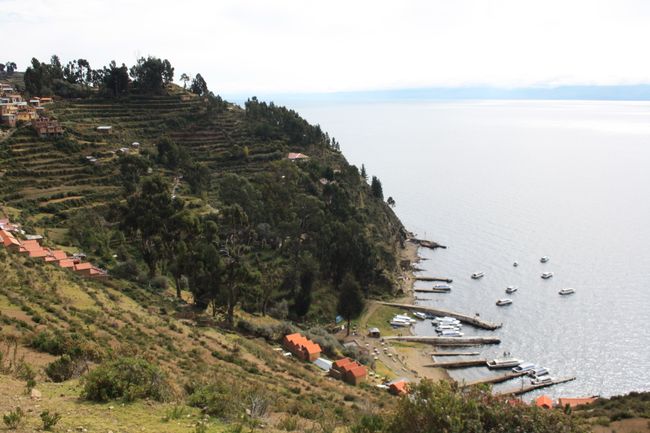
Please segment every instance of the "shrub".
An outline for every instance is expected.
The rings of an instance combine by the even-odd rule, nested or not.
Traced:
[[[300,418],[296,416],[288,415],[283,418],[277,423],[276,427],[281,430],[292,432],[297,430],[301,427]]]
[[[12,430],[16,430],[21,424],[25,415],[23,411],[19,406],[13,411],[11,411],[7,414],[3,416],[3,420],[5,424],[8,428]]]
[[[47,431],[51,431],[54,426],[60,421],[61,417],[59,413],[50,414],[49,410],[44,410],[46,411],[41,412],[40,417],[42,421],[43,425],[43,430]]]
[[[188,405],[201,409],[205,414],[221,418],[226,418],[237,413],[238,402],[237,393],[232,390],[226,383],[212,383],[208,384],[200,385],[194,389],[188,399]]]
[[[79,375],[82,370],[81,363],[68,355],[64,355],[47,365],[44,370],[49,379],[55,382],[63,382]]]
[[[163,402],[168,396],[168,384],[163,373],[154,365],[142,359],[136,358],[122,358],[104,364],[87,374],[83,381],[82,398],[93,401],[102,402],[119,399],[130,402],[140,398],[147,398]]]

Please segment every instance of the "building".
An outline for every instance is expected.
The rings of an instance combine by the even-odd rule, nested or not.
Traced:
[[[33,121],[32,125],[35,130],[40,137],[51,137],[63,135],[64,131],[57,120],[46,117],[43,117]]]
[[[318,359],[322,351],[320,346],[299,333],[286,335],[283,339],[283,345],[285,349],[293,354],[301,360],[312,362]]]
[[[349,358],[343,358],[334,362],[330,371],[330,375],[335,378],[346,382],[352,385],[357,385],[365,381],[367,377],[367,371],[366,367],[356,361],[352,360]]]
[[[558,401],[559,406],[563,408],[567,406],[567,405],[573,408],[577,406],[591,404],[595,402],[599,398],[595,397],[582,397],[580,398],[559,398]]]
[[[16,115],[12,113],[12,114],[6,113],[8,114],[1,114],[0,124],[7,126],[12,128],[15,127],[17,122]]]
[[[371,328],[370,328],[368,332],[368,336],[374,338],[379,338],[381,337],[381,333],[379,329],[375,327]]]
[[[404,379],[400,379],[389,383],[388,387],[388,391],[392,394],[398,396],[409,394],[408,381]]]
[[[553,406],[553,401],[550,397],[546,395],[543,395],[535,399],[535,406],[547,409],[551,409]]]
[[[306,155],[301,153],[289,153],[287,157],[290,160],[294,161],[299,160],[303,160],[308,159],[310,158]]]
[[[98,126],[96,129],[97,132],[104,134],[111,134],[112,132],[112,126],[108,126],[104,125],[102,126]]]
[[[13,234],[6,230],[2,229],[0,232],[0,236],[3,246],[12,252],[19,252],[20,248],[20,243],[13,235]]]

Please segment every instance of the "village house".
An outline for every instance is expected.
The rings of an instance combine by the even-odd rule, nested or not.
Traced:
[[[44,117],[36,120],[31,124],[39,136],[40,137],[50,137],[63,135],[64,131],[57,120]]]
[[[96,131],[103,134],[111,134],[112,132],[112,126],[108,126],[104,125],[102,126],[100,126],[96,127]]]
[[[301,153],[289,153],[287,157],[288,159],[292,161],[303,160],[309,159],[310,158],[306,155]]]
[[[566,407],[567,405],[572,408],[574,408],[581,405],[585,405],[594,403],[598,398],[596,397],[582,397],[578,398],[558,398],[558,405],[562,408]]]
[[[553,401],[550,396],[545,395],[543,395],[536,398],[534,402],[537,407],[539,407],[547,409],[551,409],[553,406]]]
[[[352,360],[349,358],[343,358],[334,362],[330,371],[330,375],[335,378],[346,382],[352,385],[357,385],[365,381],[367,377],[367,371],[366,367],[356,361]]]
[[[388,391],[392,394],[398,396],[406,395],[409,391],[408,386],[408,381],[404,379],[400,379],[392,382],[388,384]]]
[[[286,335],[283,339],[283,347],[301,360],[312,362],[319,358],[322,351],[320,346],[299,333]]]
[[[12,113],[11,114],[7,113],[2,113],[4,114],[1,114],[0,124],[8,127],[12,128],[16,127],[17,119],[16,120],[16,115]]]

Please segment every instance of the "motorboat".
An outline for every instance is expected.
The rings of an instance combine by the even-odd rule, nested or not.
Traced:
[[[514,263],[513,261],[513,266],[515,267],[519,267],[517,266],[519,265],[517,261],[515,261]]]
[[[438,317],[440,318],[433,319],[432,322],[433,325],[439,325],[443,324],[450,325],[456,325],[461,326],[461,324],[460,320],[450,317]]]
[[[550,257],[548,256],[544,256],[542,257],[541,257],[540,261],[541,263],[545,263],[549,261],[550,259]]]
[[[440,332],[448,330],[460,330],[460,327],[455,325],[439,325],[435,328],[436,332]]]
[[[517,287],[513,286],[508,286],[505,290],[506,293],[511,294],[517,291],[518,289]]]
[[[444,330],[440,333],[440,337],[461,337],[465,334],[457,330]]]
[[[545,272],[541,274],[541,278],[544,279],[548,279],[554,276],[553,272]]]
[[[575,293],[575,289],[571,288],[564,288],[557,292],[561,295],[568,295],[573,294]]]
[[[493,369],[512,368],[518,366],[523,361],[515,358],[495,358],[495,359],[487,361],[486,364],[488,368]]]
[[[409,322],[410,323],[416,323],[416,320],[412,318],[407,315],[396,315],[395,314],[394,319],[397,319]]]
[[[443,291],[450,291],[452,288],[452,286],[448,284],[436,284],[432,286],[434,290]]]
[[[484,272],[476,272],[471,275],[472,280],[473,279],[479,279],[485,276]]]
[[[512,371],[516,373],[522,373],[530,371],[538,367],[533,363],[527,362],[525,363],[521,363],[517,366],[512,368]]]
[[[425,313],[421,312],[413,312],[413,316],[416,318],[423,320],[425,320],[427,318]]]
[[[497,300],[496,305],[499,306],[504,306],[512,304],[513,301],[511,299],[507,298],[505,298]]]
[[[547,368],[543,367],[539,367],[527,372],[527,374],[533,378],[537,378],[548,375],[549,374],[549,370]]]
[[[413,324],[411,322],[395,318],[389,322],[391,326],[396,327],[409,327]]]
[[[551,376],[545,375],[531,380],[531,384],[534,385],[544,385],[553,383],[553,379],[554,380]]]

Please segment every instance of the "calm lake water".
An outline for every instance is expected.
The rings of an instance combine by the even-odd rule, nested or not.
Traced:
[[[396,212],[411,231],[449,246],[447,250],[421,251],[426,274],[450,277],[454,280],[451,294],[421,295],[422,302],[468,313],[479,312],[484,319],[503,323],[503,328],[494,332],[480,331],[464,326],[465,335],[486,334],[501,337],[501,346],[479,348],[488,357],[508,351],[514,356],[549,368],[554,377],[577,376],[576,381],[543,390],[553,396],[610,395],[650,389],[650,118],[650,102],[537,101],[482,101],[478,102],[421,102],[354,104],[289,104],[313,123],[318,123],[339,141],[349,161],[381,179],[385,196],[392,196],[397,202]],[[453,377],[470,380],[490,373],[484,367],[452,371]],[[430,323],[419,322],[416,334],[434,334]],[[507,296],[513,299],[513,305],[498,308],[494,301]],[[562,297],[557,291],[565,287],[575,287],[576,295]],[[519,286],[519,292],[509,295],[503,293],[507,285]],[[471,272],[485,271],[483,280],[470,280]],[[541,272],[554,271],[554,279],[541,280]],[[544,265],[538,259],[547,254],[552,259]],[[520,382],[512,381],[500,387],[516,387]]]

